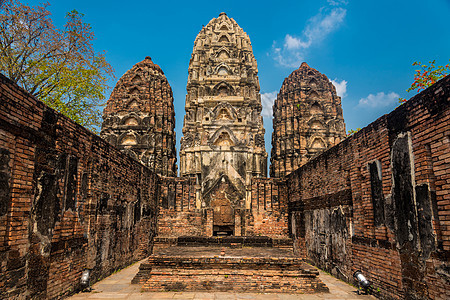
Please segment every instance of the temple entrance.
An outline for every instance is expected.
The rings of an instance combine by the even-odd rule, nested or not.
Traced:
[[[226,198],[224,192],[218,193],[220,196],[211,202],[211,206],[213,209],[213,236],[229,236],[234,235],[234,210],[231,205],[230,201]]]
[[[243,196],[230,180],[227,175],[222,174],[219,178],[215,179],[208,190],[203,195],[204,205],[211,211],[212,209],[212,216],[210,215],[208,226],[208,235],[212,234],[212,236],[229,236],[240,235],[242,234],[241,227],[241,221],[238,217],[236,220],[236,215],[244,206]]]

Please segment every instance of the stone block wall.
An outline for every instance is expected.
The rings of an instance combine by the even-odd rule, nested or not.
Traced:
[[[4,76],[0,76],[0,299],[29,298],[57,298],[68,294],[78,288],[81,274],[84,268],[92,269],[91,282],[106,276],[115,270],[147,256],[150,252],[156,227],[158,187],[159,178],[142,165],[113,147],[102,139],[36,100]]]
[[[450,75],[410,100],[389,114],[382,117],[309,162],[289,176],[287,183],[288,189],[290,230],[299,253],[315,264],[345,280],[352,282],[352,273],[360,269],[380,290],[379,295],[385,298],[432,299],[450,298],[449,268],[450,233]]]

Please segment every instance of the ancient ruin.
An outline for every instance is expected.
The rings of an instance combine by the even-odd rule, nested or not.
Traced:
[[[261,113],[262,108],[259,90],[258,70],[249,37],[238,24],[222,12],[218,18],[214,18],[202,28],[196,39],[188,70],[189,74],[188,80],[184,122],[180,153],[180,176],[195,176],[200,187],[201,199],[198,199],[197,208],[216,207],[215,218],[220,219],[215,226],[223,227],[223,231],[230,231],[234,209],[250,209],[251,180],[255,177],[265,177],[267,172],[267,155],[265,149],[263,123]]]
[[[151,57],[146,57],[143,61],[136,64],[120,78],[110,97],[104,110],[101,136],[110,143],[141,162],[156,173],[165,176],[177,176],[175,143],[175,123],[172,91],[168,81],[160,67],[152,62]]]
[[[273,107],[273,126],[270,177],[285,177],[315,156],[327,149],[337,144],[346,137],[345,125],[341,105],[341,98],[337,96],[335,87],[325,75],[310,67],[304,62],[300,67],[289,75],[284,81]]]
[[[450,299],[449,269],[450,237],[449,223],[450,191],[450,76],[446,77],[351,136],[346,137],[339,97],[328,78],[304,63],[285,80],[275,103],[271,178],[267,178],[257,67],[248,37],[233,19],[222,13],[201,30],[195,42],[189,70],[179,178],[176,173],[173,97],[169,84],[161,69],[148,58],[137,64],[120,79],[105,109],[101,138],[50,108],[0,73],[0,299],[28,299],[61,298],[81,289],[80,276],[88,271],[91,283],[139,260],[147,258],[133,280],[143,291],[200,290],[307,293],[324,292],[328,289],[311,263],[347,282],[355,284],[353,273],[360,269],[371,282],[373,295],[385,299]]]

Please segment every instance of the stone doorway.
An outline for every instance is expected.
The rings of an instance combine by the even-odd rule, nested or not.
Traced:
[[[234,235],[234,210],[230,202],[226,197],[223,192],[218,194],[219,197],[215,199],[211,202],[211,206],[213,209],[213,236],[229,236]]]
[[[208,235],[212,233],[212,236],[228,236],[241,235],[241,223],[239,219],[236,222],[236,216],[244,206],[244,197],[228,177],[229,176],[223,174],[213,182],[210,187],[203,195],[203,206],[213,213],[210,217],[208,225]]]

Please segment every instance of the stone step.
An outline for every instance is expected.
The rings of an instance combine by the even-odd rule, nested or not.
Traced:
[[[152,270],[152,265],[147,263],[141,263],[140,267],[139,265],[139,270],[137,274],[134,277],[131,282],[133,284],[141,284],[145,282],[150,276],[150,274]]]
[[[292,246],[292,239],[286,238],[273,238],[265,236],[236,236],[214,237],[183,236],[177,238],[177,246],[204,246],[209,245],[213,246],[240,247],[267,247],[288,246]]]
[[[284,270],[295,270],[301,268],[305,272],[310,272],[317,275],[318,271],[311,267],[305,267],[306,265],[302,259],[296,258],[278,258],[256,257],[229,257],[225,256],[205,257],[184,257],[162,256],[150,256],[146,263],[141,264],[142,268],[159,267],[168,267],[182,269],[203,269],[207,268],[222,269],[259,269],[263,266],[267,270],[279,269]]]
[[[167,237],[159,236],[154,238],[154,243],[156,247],[173,246],[188,246],[192,247],[205,246],[220,246],[236,248],[247,247],[265,247],[288,248],[292,249],[293,245],[292,239],[288,238],[274,238],[263,236],[236,236],[214,237],[189,236],[173,237]]]
[[[180,269],[162,268],[155,268],[151,270],[151,277],[158,276],[174,275],[177,276],[194,276],[217,275],[222,275],[226,277],[230,275],[236,275],[251,276],[255,275],[269,277],[316,277],[317,274],[295,270],[262,270],[256,271],[252,269],[245,270],[225,269],[186,269],[178,270]]]
[[[303,274],[293,271],[277,271],[237,270],[184,270],[156,269],[151,272],[151,276],[143,285],[143,292],[160,291],[225,291],[248,292],[265,292],[308,293],[327,292],[329,291],[325,284],[319,280],[316,275],[310,274]]]
[[[302,259],[293,257],[245,257],[213,255],[209,256],[187,256],[153,255],[146,262],[141,264],[139,272],[133,280],[133,283],[141,283],[143,291],[204,291],[271,292],[306,293],[327,292],[328,288],[318,277],[319,271],[305,263]],[[188,255],[195,251],[188,252],[186,248],[172,249],[172,253],[179,253],[185,251]],[[237,250],[228,249],[228,251],[247,253],[252,252],[247,249]],[[255,255],[261,255],[262,248],[254,248]],[[284,250],[271,250],[266,253],[283,253]],[[210,253],[218,253],[216,249]],[[199,251],[206,248],[202,247]]]

